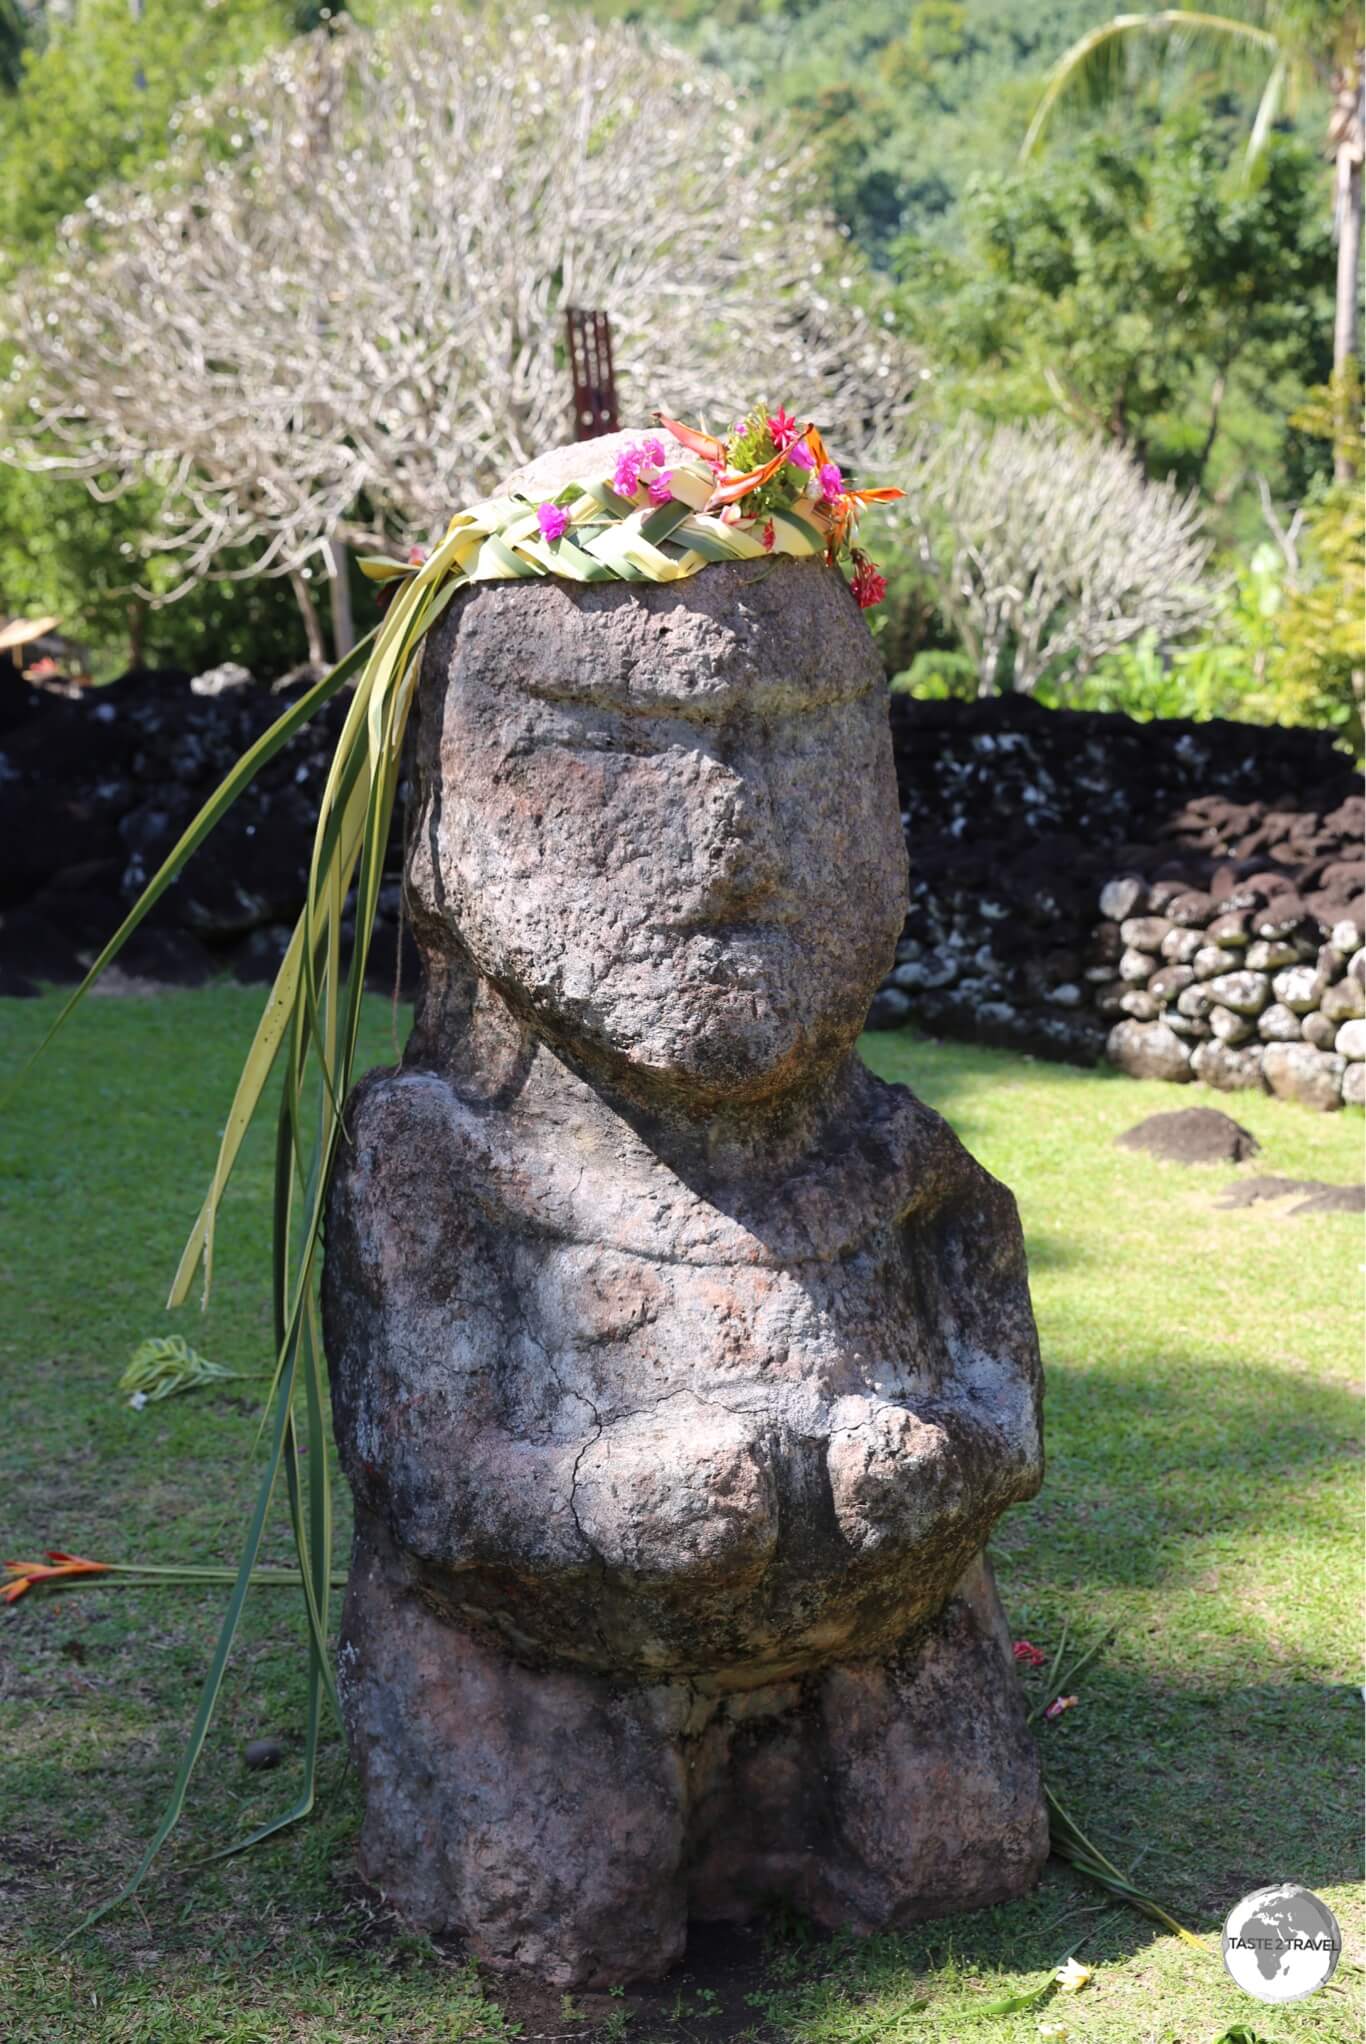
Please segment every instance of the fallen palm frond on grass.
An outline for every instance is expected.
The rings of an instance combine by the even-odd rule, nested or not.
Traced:
[[[136,1408],[216,1382],[247,1379],[249,1374],[213,1362],[191,1347],[181,1335],[149,1337],[137,1347],[119,1381],[118,1388]]]
[[[1109,1893],[1165,1928],[1206,1957],[1212,1956],[1209,1946],[1200,1938],[1186,1929],[1154,1900],[1143,1892],[1089,1840],[1046,1783],[1045,1795],[1049,1813],[1051,1852]]]
[[[236,1581],[236,1569],[206,1565],[115,1563],[98,1561],[56,1550],[45,1550],[45,1562],[13,1560],[0,1563],[0,1602],[11,1605],[33,1590],[54,1592],[91,1587],[143,1587],[165,1584],[230,1583]],[[302,1578],[296,1568],[261,1565],[252,1572],[252,1586],[300,1587]],[[345,1587],[345,1576],[333,1576],[332,1587]]]

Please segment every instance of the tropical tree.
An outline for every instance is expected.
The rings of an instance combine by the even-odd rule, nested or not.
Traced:
[[[1358,358],[1363,199],[1363,162],[1366,157],[1366,45],[1361,8],[1354,0],[1261,0],[1254,18],[1173,7],[1148,14],[1123,14],[1089,32],[1070,47],[1053,68],[1022,145],[1022,158],[1031,155],[1060,99],[1077,96],[1098,105],[1115,99],[1128,80],[1132,58],[1146,46],[1211,49],[1217,54],[1253,55],[1268,68],[1248,142],[1248,165],[1257,163],[1283,104],[1315,85],[1330,95],[1326,147],[1333,164],[1333,221],[1338,250],[1334,335],[1334,381],[1345,389]],[[1350,476],[1350,455],[1338,452],[1338,479]]]
[[[179,175],[104,193],[63,226],[61,264],[11,297],[8,323],[19,354],[6,459],[117,495],[150,478],[164,494],[156,550],[181,557],[183,587],[213,574],[297,574],[320,555],[331,581],[337,652],[348,646],[346,548],[355,543],[398,549],[431,540],[448,518],[570,429],[562,314],[570,303],[604,307],[612,318],[622,412],[643,418],[653,402],[724,425],[747,407],[754,389],[772,390],[830,428],[863,466],[905,410],[919,378],[907,347],[858,305],[858,263],[824,211],[808,168],[720,80],[676,56],[664,63],[632,33],[550,16],[524,27],[449,7],[401,17],[380,34],[347,23],[293,43],[245,75],[226,102],[234,147],[223,158],[224,105],[210,101],[202,115],[214,149],[186,148]]]
[[[1212,548],[1197,501],[1168,483],[1151,483],[1121,447],[1053,420],[992,427],[968,417],[946,436],[924,439],[901,469],[906,491],[899,517],[911,527],[923,576],[944,619],[975,665],[979,695],[1034,691],[1045,677],[1062,684],[1086,675],[1099,658],[1150,631],[1164,641],[1180,640],[1210,621],[1214,596],[1205,578]]]
[[[1299,444],[1278,422],[1310,386],[1326,381],[1334,260],[1313,151],[1296,136],[1276,135],[1256,183],[1230,180],[1224,172],[1237,146],[1229,119],[1184,109],[1135,135],[1089,134],[1068,156],[1052,155],[975,183],[954,240],[907,237],[895,249],[901,280],[898,305],[907,328],[933,355],[940,408],[963,394],[974,410],[1009,419],[1055,409],[1130,448],[1152,474],[1216,489],[1222,501],[1240,491],[1239,519],[1254,509],[1242,478],[1270,466],[1278,485],[1294,487],[1287,469],[1304,458]]]

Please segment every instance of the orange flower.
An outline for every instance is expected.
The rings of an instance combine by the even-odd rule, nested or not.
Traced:
[[[109,1572],[110,1565],[68,1554],[59,1550],[47,1550],[47,1565],[38,1562],[8,1561],[2,1564],[5,1575],[10,1578],[0,1590],[0,1602],[13,1603],[36,1584],[55,1579]]]
[[[832,522],[832,552],[837,551],[849,538],[863,507],[868,503],[890,502],[900,499],[904,493],[898,488],[885,487],[870,489],[849,489],[842,492],[829,508]]]
[[[741,475],[728,476],[715,487],[704,509],[708,512],[735,503],[768,481],[788,460],[788,453],[778,453],[769,461],[758,468]]]
[[[654,421],[670,434],[677,442],[710,461],[724,461],[726,451],[724,442],[672,419],[660,411],[653,413]]]

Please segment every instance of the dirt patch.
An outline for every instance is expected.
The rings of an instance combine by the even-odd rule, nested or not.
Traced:
[[[530,2044],[604,2044],[617,2039],[648,2038],[651,2044],[703,2044],[741,2035],[755,2044],[778,2044],[779,2034],[763,2014],[763,1993],[772,1989],[775,1950],[782,1949],[791,1960],[802,1947],[815,1966],[829,1936],[814,1926],[781,1910],[743,1925],[690,1921],[684,1960],[661,1981],[635,1984],[614,1991],[566,1990],[535,1980],[479,1969],[482,1992],[498,2006],[513,2033]],[[336,1908],[323,1919],[336,1951],[364,1957],[393,1947],[411,1935],[380,1895],[352,1867],[335,1879]],[[431,1948],[445,1966],[463,1967],[474,1957],[460,1933],[432,1935]]]
[[[1297,1203],[1289,1209],[1290,1214],[1353,1213],[1366,1212],[1366,1184],[1334,1185],[1327,1182],[1274,1176],[1257,1176],[1229,1188],[1217,1203],[1222,1208],[1247,1208],[1261,1201],[1295,1198]]]
[[[1202,1107],[1153,1114],[1116,1138],[1118,1146],[1146,1151],[1162,1160],[1188,1164],[1223,1164],[1240,1162],[1258,1153],[1260,1146],[1253,1134],[1223,1112]]]

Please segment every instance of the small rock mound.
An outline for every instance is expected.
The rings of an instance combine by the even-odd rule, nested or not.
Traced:
[[[1276,1200],[1296,1196],[1296,1204],[1288,1211],[1294,1215],[1320,1213],[1366,1213],[1366,1185],[1334,1185],[1326,1182],[1275,1176],[1257,1176],[1230,1187],[1217,1205],[1226,1208],[1247,1208],[1262,1200]]]
[[[1121,1147],[1144,1150],[1164,1160],[1187,1164],[1240,1162],[1258,1153],[1260,1146],[1252,1133],[1222,1112],[1205,1107],[1153,1114],[1115,1139]]]

